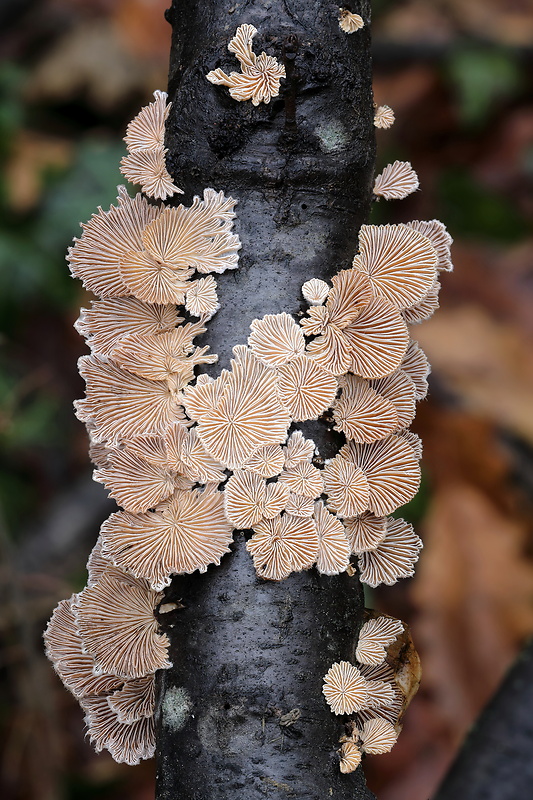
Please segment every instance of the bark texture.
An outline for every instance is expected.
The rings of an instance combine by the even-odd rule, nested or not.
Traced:
[[[213,376],[229,364],[233,345],[246,343],[252,319],[283,311],[298,315],[304,308],[300,285],[311,277],[326,279],[352,262],[360,224],[369,220],[375,152],[370,51],[370,1],[364,0],[350,8],[364,17],[366,27],[351,36],[340,31],[337,3],[325,0],[175,0],[167,15],[173,29],[168,96],[173,104],[167,127],[167,166],[188,202],[208,186],[238,198],[236,228],[243,244],[238,270],[216,277],[221,305],[202,341],[220,356],[218,364],[209,369]],[[362,588],[356,576],[321,577],[314,570],[294,575],[280,584],[257,580],[242,534],[237,534],[233,552],[205,574],[175,578],[167,594],[183,607],[163,617],[170,639],[173,668],[159,674],[157,800],[254,800],[258,798],[371,798],[360,769],[355,775],[341,776],[336,751],[343,726],[327,707],[321,693],[323,675],[335,660],[352,659],[363,606]],[[232,100],[227,88],[209,84],[204,75],[220,66],[227,73],[241,69],[227,46],[238,25],[255,24],[254,50],[275,56],[287,69],[280,96],[266,106]],[[299,427],[316,442],[323,457],[333,456],[341,442],[326,417]]]
[[[433,800],[520,800],[525,800],[533,796],[533,760],[531,756],[533,748],[533,641],[530,641],[505,678],[499,690],[483,711],[462,747],[457,758]]]

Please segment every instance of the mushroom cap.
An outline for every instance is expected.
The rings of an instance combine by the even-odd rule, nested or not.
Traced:
[[[364,513],[349,519],[345,519],[346,533],[353,553],[358,554],[365,551],[375,549],[385,537],[387,532],[387,521],[385,517],[377,517],[372,512],[366,511]]]
[[[334,407],[335,428],[342,431],[349,439],[362,443],[369,443],[383,438],[398,428],[398,415],[393,403],[385,397],[380,395],[373,385],[360,378],[349,374],[342,381],[342,392]]]
[[[155,588],[159,590],[170,584],[172,574],[193,573],[196,569],[204,573],[210,564],[219,564],[223,555],[229,551],[229,544],[232,539],[233,526],[229,523],[224,512],[223,494],[210,485],[203,490],[176,491],[172,498],[160,505],[157,510],[135,515],[128,512],[116,512],[103,525],[101,531],[104,552],[117,566],[150,583]]]
[[[412,448],[404,439],[391,435],[382,440],[368,444],[357,444],[351,441],[341,449],[338,459],[346,459],[362,471],[368,484],[368,505],[363,509],[345,515],[350,517],[369,509],[377,516],[383,516],[392,512],[412,499],[418,490],[421,476],[420,467]]]
[[[355,14],[344,8],[339,8],[339,26],[344,32],[350,34],[355,32],[364,26],[364,20],[359,14]]]
[[[302,286],[302,293],[307,302],[313,305],[321,305],[327,298],[330,288],[326,282],[320,279],[314,278],[305,282]]]
[[[285,313],[267,315],[260,319],[253,320],[250,326],[252,332],[248,338],[249,346],[256,357],[267,366],[278,367],[287,364],[303,353],[305,348],[305,340],[301,329],[290,315]]]
[[[413,382],[407,374],[403,370],[399,369],[393,372],[389,375],[382,378],[371,381],[370,386],[383,398],[389,401],[395,408],[397,415],[397,424],[396,428],[408,427],[412,422],[416,413],[416,404],[415,402],[416,390]]]
[[[289,437],[286,444],[282,449],[285,459],[284,467],[289,468],[295,467],[300,462],[310,462],[314,454],[316,446],[312,440],[306,439],[301,431],[295,430]]]
[[[244,463],[242,469],[255,472],[265,478],[275,477],[281,473],[285,462],[285,457],[282,449],[279,443],[262,447],[255,451]]]
[[[258,56],[252,51],[252,40],[258,30],[253,26],[245,24],[238,27],[236,33],[228,45],[228,50],[234,53],[241,65],[242,73],[232,72],[229,76],[219,68],[209,72],[206,76],[207,80],[216,85],[224,85],[229,87],[230,96],[234,99],[240,101],[251,100],[254,106],[262,102],[268,103],[271,99],[279,94],[280,79],[285,76],[285,67],[279,64],[275,58],[262,53]]]
[[[374,294],[383,297],[400,310],[407,308],[420,301],[432,287],[437,274],[438,257],[435,249],[427,237],[404,224],[396,225],[362,225],[359,235],[359,254],[354,260],[354,268],[368,275]]]
[[[327,510],[322,501],[315,502],[313,518],[317,529],[319,541],[319,548],[316,565],[319,572],[326,575],[335,575],[345,571],[349,565],[351,551],[342,522]]]
[[[113,498],[126,510],[134,513],[143,512],[156,506],[171,495],[174,491],[176,475],[172,471],[149,463],[129,452],[115,449],[110,453],[108,466],[93,473],[93,480],[104,484]]]
[[[342,745],[339,752],[340,760],[339,766],[341,773],[346,774],[354,772],[361,762],[362,754],[358,744],[352,740],[347,740]]]
[[[421,438],[415,433],[409,429],[404,428],[395,432],[395,435],[399,437],[404,439],[412,448],[416,458],[421,461],[423,454],[423,447]]]
[[[376,110],[374,116],[374,126],[381,129],[388,129],[394,124],[395,120],[395,116],[393,110],[387,105],[380,105]]]
[[[411,577],[414,573],[414,565],[418,559],[419,553],[423,546],[422,542],[414,531],[413,527],[402,519],[388,518],[387,523],[387,534],[375,549],[359,554],[360,580],[370,586],[374,588],[380,584],[393,585],[400,578]]]
[[[190,285],[189,279],[192,274],[192,269],[174,269],[165,263],[161,264],[149,251],[142,250],[138,251],[128,251],[120,260],[120,275],[130,294],[148,303],[159,304],[165,304],[174,303],[180,305],[184,303],[186,293]]]
[[[178,375],[184,385],[193,378],[193,366],[202,363],[214,363],[217,359],[216,354],[206,355],[207,348],[195,348],[192,343],[192,338],[199,333],[204,332],[205,328],[188,324],[156,334],[132,334],[124,337],[115,347],[111,356],[121,367],[140,376],[153,380],[168,381]]]
[[[400,312],[385,299],[376,297],[362,310],[357,319],[342,331],[343,346],[349,355],[347,371],[368,379],[379,378],[389,374],[399,366],[408,347],[409,337],[407,326]]]
[[[166,166],[166,155],[168,151],[161,144],[152,148],[134,151],[123,157],[120,162],[120,170],[127,180],[134,184],[141,186],[142,190],[147,196],[160,200],[165,200],[175,194],[184,194],[182,190],[174,184]]]
[[[216,312],[220,307],[216,290],[217,284],[214,278],[209,275],[192,282],[187,290],[185,306],[186,310],[193,315],[200,317],[205,321],[209,320]]]
[[[277,516],[271,519],[264,519],[255,525],[253,537],[247,542],[247,550],[251,553],[256,571],[259,576],[268,580],[281,580],[287,577],[291,572],[309,568],[315,563],[318,552],[318,537],[315,524],[310,518],[294,517],[286,514]]]
[[[337,381],[329,372],[306,356],[300,355],[278,370],[279,382],[279,392],[281,400],[288,409],[294,421],[302,421],[316,419],[333,404],[337,389]]]
[[[44,633],[45,649],[46,655],[52,662],[57,673],[65,686],[78,698],[93,695],[103,695],[118,689],[123,685],[123,679],[115,675],[95,675],[93,671],[94,661],[90,654],[84,652],[72,607],[76,594],[68,599],[61,601],[55,609]]]
[[[292,493],[315,499],[322,493],[324,488],[321,471],[308,462],[300,461],[293,467],[284,469],[279,478],[279,482],[287,486]]]
[[[235,269],[238,264],[238,251],[241,246],[238,236],[231,233],[233,223],[235,200],[209,188],[204,190],[203,201],[196,195],[190,207],[180,206],[165,208],[157,218],[145,228],[142,238],[144,248],[159,264],[178,270],[196,269],[200,273],[221,273],[228,269]]]
[[[382,172],[376,177],[373,191],[374,195],[380,196],[386,199],[402,199],[415,191],[419,188],[419,181],[416,173],[409,162],[397,161],[392,164],[387,165]]]
[[[91,586],[99,580],[104,570],[111,566],[111,562],[102,555],[102,541],[100,536],[98,536],[97,540],[89,556],[86,567],[88,574],[88,585]]]
[[[437,253],[438,259],[438,263],[437,267],[439,271],[452,271],[453,267],[450,250],[453,240],[443,223],[435,219],[428,221],[419,221],[417,220],[405,223],[410,227],[420,232],[430,240]]]
[[[255,473],[237,469],[229,479],[226,485],[224,493],[224,505],[227,517],[234,527],[240,529],[248,529],[253,527],[264,515],[267,485],[265,479]]]
[[[220,399],[216,405],[200,417],[198,428],[198,434],[208,452],[215,458],[230,469],[240,468],[255,451],[264,446],[283,442],[286,437],[290,419],[289,413],[280,403],[275,372],[259,362],[249,350],[246,354],[239,350],[242,361],[233,360],[231,372],[225,372],[216,380],[223,385]]]
[[[323,473],[324,486],[328,499],[328,507],[337,513],[341,517],[353,517],[368,509],[369,489],[367,480],[361,469],[340,455],[338,455],[324,468]]]
[[[178,317],[175,305],[170,304],[166,305],[148,304],[134,297],[123,297],[93,301],[90,309],[82,309],[75,326],[79,333],[85,337],[92,352],[106,357],[112,355],[113,348],[125,337],[135,333],[139,336],[159,333],[172,330],[178,323],[183,322],[183,318]]]
[[[153,674],[145,677],[126,681],[121,689],[114,692],[107,698],[110,708],[117,716],[118,722],[126,724],[131,724],[145,717],[153,717],[155,709],[155,677]]]
[[[156,149],[164,146],[165,125],[172,105],[166,101],[168,96],[166,92],[155,90],[154,95],[155,100],[142,108],[141,110],[128,125],[124,139],[129,153],[142,150]]]
[[[107,697],[86,697],[81,702],[82,707],[86,713],[85,720],[88,730],[89,737],[98,753],[104,748],[109,751],[116,762],[137,765],[141,759],[153,758],[155,752],[155,729],[153,716],[142,717],[135,722],[129,724],[120,722],[117,715],[110,706]]]
[[[411,340],[401,363],[400,367],[409,377],[413,381],[415,388],[415,400],[421,400],[427,396],[428,388],[428,377],[431,370],[428,360],[424,352],[416,341]]]
[[[359,710],[367,705],[368,697],[367,682],[356,667],[346,661],[341,661],[333,664],[324,677],[323,693],[329,706],[334,714],[339,715],[352,713]]]
[[[359,662],[366,665],[377,665],[383,662],[386,656],[386,649],[402,632],[404,628],[403,623],[399,620],[393,619],[389,617],[381,616],[370,620],[363,625],[360,632],[356,652],[356,657]]]
[[[97,440],[106,439],[111,444],[117,446],[120,440],[127,440],[139,435],[161,434],[175,419],[179,419],[181,406],[165,382],[146,379],[122,369],[112,362],[93,355],[80,357],[79,370],[86,383],[86,398],[76,402],[77,416],[83,421],[92,420],[95,426],[92,436]]]
[[[109,211],[98,210],[87,223],[82,224],[83,232],[80,239],[74,239],[75,245],[68,250],[68,260],[72,275],[81,279],[85,288],[104,298],[116,298],[125,296],[131,293],[120,275],[120,261],[129,251],[141,249],[142,243],[142,233],[145,227],[161,213],[157,207],[149,204],[140,193],[131,199],[124,186],[119,186],[118,191],[118,206],[111,205]]]
[[[314,499],[309,497],[290,492],[288,500],[285,509],[288,515],[299,517],[312,517],[314,512]]]
[[[417,303],[404,310],[402,313],[405,320],[410,325],[420,323],[430,318],[439,307],[439,296],[441,284],[436,278],[433,285],[424,297]]]
[[[112,674],[125,678],[138,678],[170,666],[167,656],[169,644],[167,636],[158,632],[158,624],[153,611],[163,595],[151,589],[146,581],[136,579],[111,566],[103,572],[99,580],[91,586],[84,589],[77,597],[73,605],[74,615],[84,651],[94,659],[95,674]]]
[[[390,751],[396,743],[398,735],[393,725],[388,721],[384,719],[372,719],[365,722],[360,733],[361,745],[363,752],[370,754],[382,754]]]

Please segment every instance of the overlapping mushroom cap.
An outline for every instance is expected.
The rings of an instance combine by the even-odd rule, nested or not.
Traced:
[[[407,328],[427,318],[438,307],[439,272],[451,269],[449,234],[439,221],[362,227],[354,263],[327,282],[311,277],[301,288],[310,307],[302,320],[284,311],[251,321],[248,345],[235,345],[231,367],[216,377],[196,372],[215,363],[218,356],[193,342],[219,307],[215,274],[237,267],[240,241],[232,231],[236,200],[208,188],[188,206],[165,207],[119,188],[118,204],[93,216],[69,252],[71,272],[100,297],[82,312],[76,326],[92,351],[79,362],[87,397],[77,402],[77,412],[88,428],[96,480],[103,483],[122,508],[105,522],[88,563],[88,586],[57,608],[45,635],[47,651],[65,685],[80,698],[95,748],[107,747],[115,759],[132,763],[154,754],[154,671],[168,667],[168,642],[154,614],[173,575],[205,570],[228,553],[234,527],[247,530],[247,547],[260,578],[282,581],[295,571],[314,567],[325,576],[354,571],[349,558],[357,557],[361,580],[372,586],[410,576],[422,544],[408,523],[387,516],[414,496],[420,479],[421,442],[409,429],[417,402],[427,394],[428,361]],[[335,714],[354,713],[352,735],[342,740],[341,771],[354,771],[363,753],[384,752],[392,746],[403,700],[385,658],[403,624],[383,616],[363,625],[357,648],[358,667],[345,660],[334,664],[325,676],[324,693]],[[165,167],[164,131],[170,108],[165,93],[158,92],[127,128],[123,173],[157,201],[180,192]],[[210,72],[209,81],[229,86],[233,99],[267,103],[278,94],[284,70],[273,57],[252,52],[253,26],[242,24],[228,46],[241,63],[242,73]],[[375,195],[399,199],[419,186],[409,162],[394,162],[375,180]],[[291,425],[318,420],[348,440],[334,458],[324,461],[313,442]],[[349,34],[363,26],[362,17],[340,8],[340,28]],[[375,125],[387,128],[395,118],[388,106],[376,110]]]
[[[235,35],[228,45],[228,50],[234,54],[241,66],[241,73],[231,72],[229,76],[220,68],[210,71],[206,76],[207,80],[216,85],[223,85],[229,87],[229,93],[232,98],[238,101],[251,100],[255,107],[261,103],[268,103],[279,94],[280,80],[285,77],[285,67],[279,63],[275,58],[263,52],[258,56],[253,52],[252,41],[258,30],[253,25],[246,24],[238,27]]]
[[[129,124],[124,138],[129,154],[121,160],[121,171],[130,182],[141,185],[143,192],[148,196],[156,199],[163,200],[183,191],[174,184],[166,166],[165,158],[167,151],[164,147],[165,124],[170,111],[171,104],[167,104],[167,92],[154,91],[155,101],[142,108],[138,115]]]
[[[419,185],[418,177],[409,162],[396,161],[392,164],[387,165],[380,175],[376,177],[373,191],[376,196],[388,199],[402,199],[418,189]]]

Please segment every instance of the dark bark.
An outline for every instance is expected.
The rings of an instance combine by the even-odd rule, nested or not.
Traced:
[[[250,321],[265,314],[285,311],[298,315],[303,309],[300,284],[312,277],[327,279],[338,270],[349,267],[356,248],[359,227],[369,216],[375,153],[371,81],[369,0],[350,7],[365,18],[365,28],[350,36],[339,30],[337,3],[324,0],[259,0],[238,3],[232,0],[175,0],[167,16],[174,27],[168,92],[173,105],[167,128],[167,165],[178,185],[185,189],[185,202],[209,186],[238,198],[236,229],[243,241],[239,269],[216,278],[221,306],[203,339],[220,358],[212,374],[229,365],[233,345],[247,342]],[[362,588],[356,576],[319,577],[314,570],[293,576],[278,585],[257,579],[240,533],[231,554],[204,575],[175,578],[167,595],[179,600],[184,607],[168,616],[173,668],[159,675],[157,800],[252,800],[264,797],[333,798],[371,798],[361,772],[347,776],[340,775],[336,753],[343,723],[330,712],[321,695],[322,677],[335,660],[352,659],[363,606]],[[273,55],[285,64],[287,76],[280,95],[267,106],[232,100],[226,87],[213,87],[204,76],[219,65],[228,73],[240,67],[226,46],[239,24],[250,23],[258,28],[254,49]],[[300,427],[318,444],[323,458],[334,454],[340,444],[326,418]],[[295,708],[301,715],[294,725],[280,725],[284,715]]]
[[[505,678],[500,688],[479,717],[433,800],[515,800],[526,800],[533,796],[533,640],[525,648]]]

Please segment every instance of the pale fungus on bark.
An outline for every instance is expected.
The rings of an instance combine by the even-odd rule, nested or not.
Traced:
[[[169,667],[167,639],[155,616],[181,608],[162,594],[173,577],[218,566],[230,549],[234,529],[247,530],[247,547],[259,579],[276,582],[314,566],[320,575],[356,574],[350,556],[357,557],[361,580],[372,587],[412,575],[422,543],[409,523],[388,516],[415,496],[420,480],[421,439],[409,429],[417,402],[427,396],[429,364],[420,346],[410,338],[408,325],[425,320],[438,306],[439,272],[452,270],[449,233],[438,220],[362,227],[353,265],[334,274],[330,284],[313,277],[301,285],[308,306],[305,316],[283,312],[252,320],[247,344],[234,344],[231,365],[216,376],[197,373],[218,361],[208,347],[194,344],[220,306],[215,275],[238,268],[241,241],[233,231],[236,199],[208,187],[187,206],[158,203],[180,192],[165,167],[165,126],[170,109],[165,92],[154,92],[155,99],[128,125],[122,172],[152,200],[119,187],[117,205],[93,215],[67,254],[71,271],[96,298],[75,323],[91,351],[78,364],[86,385],[85,397],[76,403],[78,417],[87,425],[96,480],[104,484],[121,508],[105,521],[89,559],[87,588],[58,605],[45,632],[46,651],[63,683],[80,699],[95,749],[107,748],[116,760],[132,764],[154,755],[154,674]],[[381,616],[363,625],[355,653],[359,666],[343,660],[332,665],[324,679],[323,694],[335,715],[352,714],[340,752],[340,771],[350,773],[358,766],[362,753],[384,752],[394,744],[399,722],[416,681],[404,691],[399,667],[392,670],[390,653],[407,636],[400,621]],[[206,76],[212,83],[227,86],[232,99],[266,104],[278,96],[285,69],[273,56],[251,50],[255,27],[240,25],[228,48],[241,63],[241,73],[214,70]],[[375,179],[374,194],[399,199],[418,188],[418,179],[408,162],[395,161]],[[343,434],[347,443],[326,458],[297,425],[318,420]],[[349,34],[364,26],[361,16],[339,8],[341,29]],[[375,126],[389,127],[395,116],[385,105],[376,110]]]
[[[356,658],[361,664],[370,665],[377,665],[381,663],[385,660],[387,646],[392,643],[403,630],[403,625],[401,621],[384,616],[369,620],[364,624],[360,631],[356,653]]]
[[[379,129],[388,129],[395,123],[395,115],[392,109],[387,105],[382,105],[376,108],[374,116],[374,126]]]
[[[360,30],[364,25],[364,19],[359,15],[351,12],[345,8],[339,8],[339,27],[346,33],[350,34]]]
[[[337,715],[349,714],[360,710],[368,704],[368,683],[355,666],[345,660],[333,664],[324,677],[323,694],[333,713]]]
[[[279,94],[281,78],[285,78],[285,67],[278,62],[275,58],[263,52],[258,56],[253,52],[252,41],[257,32],[256,28],[252,25],[245,24],[238,27],[235,35],[228,45],[228,50],[235,55],[241,66],[241,73],[232,72],[228,75],[220,68],[210,71],[206,76],[207,80],[216,85],[228,86],[230,95],[234,100],[241,101],[251,100],[254,107],[262,103],[268,103]]]
[[[302,286],[302,293],[307,302],[312,305],[320,305],[324,303],[328,295],[330,288],[326,282],[320,279],[314,278],[305,282]]]
[[[390,751],[396,743],[398,735],[393,725],[385,719],[373,719],[365,722],[359,735],[363,752],[370,754],[382,754]]]
[[[361,762],[362,753],[357,743],[350,739],[343,742],[339,752],[340,761],[339,765],[340,771],[344,774],[348,774],[354,772]]]
[[[255,525],[253,537],[247,542],[247,548],[253,558],[254,565],[259,576],[268,580],[281,580],[288,577],[292,572],[310,568],[315,562],[318,555],[319,543],[316,526],[312,520],[300,517],[293,517],[287,514],[276,516],[272,519],[264,519]]]
[[[392,585],[402,578],[411,577],[414,573],[414,565],[419,557],[419,553],[423,546],[422,542],[414,531],[413,527],[402,519],[388,518],[387,523],[387,531],[386,535],[376,548],[361,553],[358,557],[361,581],[374,588],[381,584]]]
[[[416,173],[409,162],[396,161],[386,166],[382,172],[375,179],[373,192],[375,196],[382,197],[387,200],[398,199],[402,199],[414,192],[419,188],[419,181]]]

